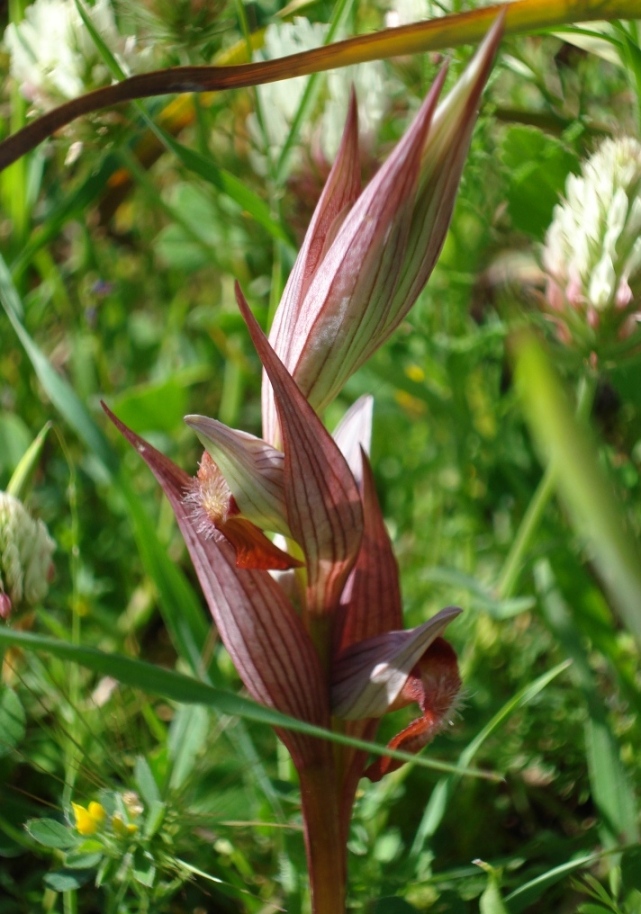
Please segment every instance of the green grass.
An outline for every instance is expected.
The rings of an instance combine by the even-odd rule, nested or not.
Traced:
[[[0,176],[0,490],[12,484],[57,540],[56,571],[45,603],[0,630],[4,662],[0,712],[0,897],[2,914],[220,911],[241,914],[308,911],[307,877],[296,782],[291,762],[269,728],[272,714],[244,698],[241,683],[213,628],[170,512],[143,463],[105,420],[99,401],[193,474],[201,453],[181,416],[201,413],[260,434],[260,366],[234,302],[233,282],[237,277],[264,327],[277,302],[320,186],[313,129],[327,90],[321,77],[309,83],[279,157],[261,177],[246,118],[256,107],[256,91],[241,90],[207,100],[178,137],[155,127],[165,151],[153,164],[136,159],[136,150],[166,99],[83,121]],[[605,134],[638,133],[639,44],[636,29],[624,24],[613,31],[620,64],[545,35],[506,40],[481,113],[444,252],[425,292],[397,334],[351,380],[324,417],[330,429],[360,393],[376,397],[372,467],[401,570],[406,626],[417,625],[446,604],[466,609],[448,634],[459,655],[465,695],[452,726],[424,752],[425,764],[408,765],[374,785],[362,781],[350,837],[349,910],[366,914],[566,912],[636,914],[641,911],[640,838],[639,542],[641,530],[641,361],[638,354],[590,367],[542,326],[530,272],[567,176]],[[436,73],[436,60],[389,61],[389,105],[363,156],[368,175],[385,155]],[[158,63],[199,62],[276,18],[278,3],[221,9],[205,46],[157,39]],[[127,818],[126,791],[135,791],[145,805],[134,835],[78,836],[71,805],[94,801]],[[317,3],[301,12],[351,34],[382,26],[382,10],[369,3]],[[20,127],[28,109],[9,79],[2,88],[3,135]],[[383,719],[377,740],[383,743],[411,718],[411,709]],[[104,219],[122,167],[132,180],[113,213]],[[81,157],[65,165],[69,143],[83,142]],[[453,49],[451,81],[468,53]],[[575,395],[589,379],[592,408]],[[136,28],[151,28],[140,4]],[[541,343],[523,342],[526,324]]]

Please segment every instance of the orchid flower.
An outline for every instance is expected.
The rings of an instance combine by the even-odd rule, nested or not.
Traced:
[[[206,448],[196,477],[188,475],[108,412],[110,418],[139,451],[169,498],[218,631],[251,697],[265,705],[313,725],[371,741],[383,714],[417,702],[421,714],[389,743],[392,748],[416,753],[450,721],[461,684],[454,651],[441,635],[460,610],[449,606],[418,627],[403,631],[398,569],[377,499],[368,455],[372,422],[372,398],[362,398],[351,409],[332,438],[317,414],[350,374],[386,338],[408,310],[426,280],[443,241],[480,94],[500,39],[501,22],[494,26],[469,69],[438,112],[435,101],[444,77],[439,77],[412,126],[368,188],[358,197],[355,101],[351,106],[341,148],[284,294],[270,339],[266,338],[237,286],[237,301],[265,371],[263,440],[203,416],[186,417]],[[376,781],[400,764],[386,755],[369,764],[364,751],[280,728],[299,776],[314,914],[341,914],[345,905],[347,835],[357,786],[362,775]]]
[[[351,374],[383,344],[411,309],[434,267],[446,235],[481,96],[502,34],[503,18],[499,16],[470,65],[442,103],[436,106],[448,69],[443,67],[407,132],[362,193],[360,183],[356,102],[352,101],[341,146],[277,310],[269,337],[271,344],[313,407],[320,412],[337,394]],[[276,409],[269,379],[263,376],[263,439],[278,446],[279,436]]]

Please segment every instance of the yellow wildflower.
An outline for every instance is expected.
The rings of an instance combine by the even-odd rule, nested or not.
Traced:
[[[130,837],[138,831],[138,826],[134,824],[125,822],[124,818],[120,814],[116,813],[111,818],[111,823],[113,830],[118,837],[125,838]]]
[[[95,834],[101,826],[106,816],[106,812],[103,806],[99,802],[91,801],[87,808],[72,802],[72,806],[76,822],[76,828],[79,833],[84,836],[89,836]]]

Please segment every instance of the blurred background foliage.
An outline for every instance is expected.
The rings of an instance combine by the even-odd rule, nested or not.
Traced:
[[[641,361],[638,352],[595,360],[559,341],[542,317],[541,246],[569,174],[608,136],[639,135],[637,27],[618,25],[506,40],[486,94],[446,246],[427,289],[393,339],[352,378],[325,418],[330,429],[362,392],[376,396],[373,461],[380,498],[400,562],[407,625],[417,624],[448,603],[467,610],[448,634],[459,654],[466,691],[459,715],[429,751],[437,759],[472,763],[503,775],[500,784],[406,767],[360,794],[350,845],[350,910],[369,912],[641,912],[638,794],[641,783],[639,646],[620,616],[576,515],[550,491],[515,565],[513,545],[545,472],[513,378],[513,333],[525,324],[537,327],[571,401],[585,384],[591,391],[582,421],[592,427],[598,459],[631,542],[641,534]],[[197,412],[260,434],[260,366],[235,305],[232,282],[239,279],[261,322],[267,327],[334,154],[352,78],[363,110],[363,171],[370,176],[403,129],[442,63],[439,54],[375,64],[302,83],[189,98],[155,100],[98,114],[75,124],[0,175],[0,290],[0,489],[6,488],[26,449],[46,423],[51,423],[25,495],[31,512],[44,520],[57,544],[54,578],[44,605],[10,620],[14,627],[151,661],[238,692],[239,680],[213,632],[169,510],[143,463],[104,420],[99,400],[189,471],[196,468],[200,448],[181,417]],[[306,909],[305,864],[295,785],[286,756],[269,729],[198,707],[177,706],[49,656],[9,648],[4,657],[0,744],[0,895],[4,912],[301,912]],[[386,6],[383,2],[306,3],[138,0],[101,6],[95,26],[123,68],[242,60],[251,44],[276,57],[298,46],[466,8],[459,0]],[[3,136],[65,96],[59,86],[14,72],[16,53],[5,36],[0,121]],[[101,802],[112,816],[133,790],[146,808],[134,834],[79,848],[70,803]],[[110,54],[88,39],[77,68],[86,89],[109,79]],[[2,5],[3,27],[31,13],[21,0]],[[465,47],[449,54],[451,83],[471,53]],[[67,833],[51,839],[37,824],[55,818]],[[399,729],[392,716],[381,728],[380,739]]]

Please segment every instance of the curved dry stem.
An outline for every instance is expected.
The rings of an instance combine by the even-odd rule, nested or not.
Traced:
[[[379,59],[448,48],[468,43],[478,43],[502,9],[506,9],[505,34],[515,34],[575,22],[601,19],[634,18],[641,16],[641,0],[516,0],[507,4],[498,4],[475,10],[353,38],[272,61],[220,67],[213,66],[181,67],[138,74],[113,85],[95,90],[56,108],[26,126],[0,143],[0,171],[7,167],[57,131],[81,116],[128,101],[168,94],[219,91],[261,84]]]

